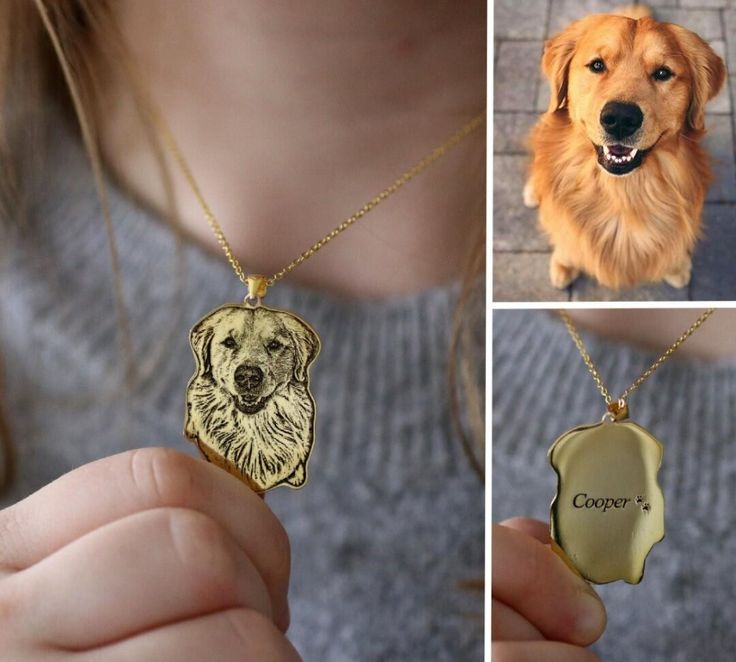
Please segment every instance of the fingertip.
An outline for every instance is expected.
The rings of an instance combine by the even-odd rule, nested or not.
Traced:
[[[607,613],[603,603],[591,587],[586,590],[582,590],[579,600],[578,613],[575,619],[573,631],[570,638],[570,642],[583,646],[589,646],[600,638],[605,630],[607,623]]]
[[[588,646],[600,638],[605,630],[607,622],[607,614],[604,603],[591,584],[581,575],[564,553],[556,553],[557,561],[563,563],[574,576],[573,582],[576,589],[572,603],[572,609],[566,621],[567,625],[562,627],[561,639],[570,643],[582,646]],[[559,550],[554,542],[551,550],[556,551]]]
[[[575,645],[588,645],[600,637],[606,625],[605,608],[590,585],[579,575],[566,565],[565,559],[555,553],[552,545],[546,544],[525,532],[532,525],[538,532],[540,523],[522,518],[516,518],[501,525],[495,525],[493,540],[493,596],[507,604],[531,623],[549,639],[565,642]]]
[[[524,517],[514,517],[503,521],[499,524],[526,534],[545,544],[550,544],[550,539],[549,524],[535,519]]]

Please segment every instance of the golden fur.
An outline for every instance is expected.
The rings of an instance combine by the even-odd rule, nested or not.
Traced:
[[[618,15],[593,15],[573,23],[546,43],[541,66],[552,87],[549,108],[533,129],[530,140],[533,156],[530,174],[524,193],[525,204],[539,207],[539,220],[553,247],[549,273],[554,287],[565,288],[583,271],[613,290],[662,279],[676,287],[685,287],[690,280],[691,254],[700,232],[702,207],[711,178],[709,160],[699,141],[705,133],[704,116],[706,102],[718,93],[725,79],[725,67],[720,57],[697,35],[679,26],[658,22],[647,16],[636,19]],[[640,150],[640,165],[623,176],[612,174],[599,163],[599,150],[614,144],[600,125],[602,108],[612,101],[636,104],[643,112],[643,124],[624,146]],[[668,80],[657,80],[653,72],[664,66],[674,75]],[[604,73],[593,73],[590,63],[599,58],[604,62]]]
[[[262,491],[280,484],[298,487],[306,481],[306,466],[314,435],[315,404],[308,387],[308,367],[319,351],[319,339],[311,328],[294,315],[261,306],[257,308],[231,304],[218,309],[199,322],[192,330],[190,340],[197,363],[197,370],[188,387],[185,435],[194,441],[207,458]],[[253,380],[252,371],[258,369],[261,376]],[[251,371],[250,379],[245,370]]]

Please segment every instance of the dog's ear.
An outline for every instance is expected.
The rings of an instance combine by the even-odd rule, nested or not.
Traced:
[[[295,351],[294,379],[298,382],[304,382],[306,379],[308,366],[316,357],[320,349],[320,340],[314,331],[300,319],[288,313],[282,313],[282,320],[290,335],[294,343]]]
[[[196,360],[197,366],[196,376],[201,377],[211,373],[211,343],[214,333],[214,328],[222,316],[222,311],[219,310],[199,321],[192,329],[190,333],[190,343]]]
[[[197,377],[202,377],[211,372],[210,349],[211,341],[214,334],[214,329],[208,320],[203,320],[193,328],[190,334],[190,341],[197,364]]]
[[[584,30],[585,19],[572,23],[560,33],[552,37],[545,42],[542,60],[542,71],[549,81],[550,85],[550,99],[547,112],[551,113],[566,106],[567,102],[568,81],[570,64],[576,49],[578,41]]]
[[[689,107],[687,112],[686,121],[687,127],[696,133],[702,133],[705,129],[705,107],[707,102],[719,93],[724,83],[726,75],[725,65],[721,57],[713,50],[709,44],[696,34],[686,29],[676,25],[667,25],[676,39],[690,68],[692,79],[692,87]]]

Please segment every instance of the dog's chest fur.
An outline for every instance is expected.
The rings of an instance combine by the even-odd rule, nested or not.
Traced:
[[[697,239],[708,171],[707,161],[703,150],[693,141],[672,141],[668,146],[658,146],[646,156],[644,164],[628,176],[618,177],[606,173],[598,164],[594,148],[587,138],[579,135],[569,126],[561,126],[558,119],[553,122],[543,120],[536,128],[532,138],[534,153],[533,178],[540,201],[540,223],[555,247],[575,265],[592,274],[604,285],[617,288],[664,277],[682,257],[690,253]],[[688,169],[681,166],[683,162],[689,163]]]
[[[296,487],[305,480],[306,464],[313,438],[314,403],[305,386],[298,383],[290,383],[271,397],[263,409],[252,414],[245,414],[234,407],[231,397],[209,379],[205,377],[196,379],[188,391],[187,406],[196,412],[197,416],[188,416],[187,425],[193,425],[198,420],[197,429],[189,430],[188,435],[215,449],[223,458],[236,467],[251,481],[260,486],[267,476],[276,477],[276,482],[283,480]]]

